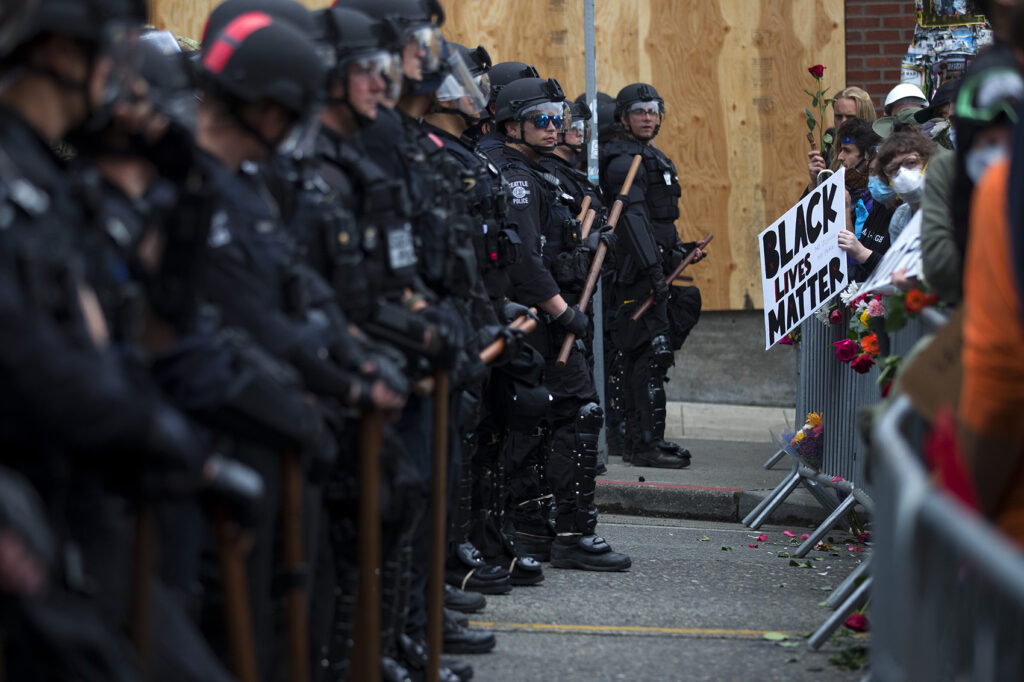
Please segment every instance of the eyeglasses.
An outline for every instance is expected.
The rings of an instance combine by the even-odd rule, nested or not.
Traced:
[[[533,123],[534,127],[540,130],[544,130],[548,128],[549,125],[553,125],[556,130],[561,130],[565,122],[563,116],[544,114],[539,114],[525,119]]]
[[[883,171],[887,177],[891,179],[896,176],[900,168],[914,169],[924,164],[922,160],[917,154],[912,154],[907,156],[897,163],[891,163],[884,167]]]

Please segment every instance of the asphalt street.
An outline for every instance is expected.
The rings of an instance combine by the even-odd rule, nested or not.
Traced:
[[[598,530],[616,549],[632,555],[633,567],[626,573],[601,574],[545,568],[546,580],[536,587],[516,588],[510,595],[489,597],[487,609],[470,617],[474,626],[491,628],[498,633],[498,646],[491,654],[464,657],[476,668],[475,680],[484,682],[606,680],[657,681],[708,680],[860,680],[866,671],[842,670],[829,659],[868,644],[868,637],[844,631],[816,652],[807,648],[805,638],[832,612],[820,602],[866,555],[848,550],[846,533],[835,533],[832,551],[812,551],[809,568],[790,565],[790,558],[777,555],[795,549],[783,526],[764,527],[756,533],[738,524],[602,515]],[[792,528],[799,541],[800,528]],[[769,540],[757,539],[763,532]]]

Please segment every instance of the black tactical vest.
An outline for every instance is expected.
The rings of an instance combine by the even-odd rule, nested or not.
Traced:
[[[638,153],[643,155],[642,167],[646,181],[645,201],[652,222],[661,223],[674,223],[680,216],[678,203],[681,193],[677,171],[672,161],[654,146],[641,144],[637,141],[617,138],[605,144],[602,150],[602,172],[612,158],[621,155],[633,156]]]

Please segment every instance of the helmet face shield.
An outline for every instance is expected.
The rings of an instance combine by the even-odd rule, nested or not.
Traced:
[[[401,56],[382,50],[381,51],[360,55],[346,61],[342,66],[351,75],[353,70],[360,74],[381,77],[387,87],[384,95],[387,100],[397,100],[401,93],[403,81],[402,63]]]
[[[461,54],[454,50],[446,60],[447,73],[436,95],[439,102],[456,101],[459,110],[463,113],[470,116],[478,115],[486,106],[488,89],[481,89],[477,81],[472,75],[469,68]]]
[[[424,26],[410,31],[407,35],[406,44],[413,43],[422,54],[421,61],[423,73],[432,73],[437,71],[441,66],[444,47],[444,40],[439,29],[433,26]]]
[[[90,87],[94,108],[110,107],[128,100],[133,95],[140,80],[139,74],[142,60],[142,53],[140,47],[140,27],[136,26],[113,24],[106,29],[104,39],[97,44],[94,62],[94,70]]]
[[[313,155],[317,138],[321,127],[321,120],[322,106],[318,105],[310,108],[302,118],[296,120],[286,131],[277,147],[276,151],[282,155],[298,159],[306,158]]]
[[[566,144],[572,147],[582,147],[590,144],[592,135],[590,121],[587,119],[574,119],[570,124],[566,130],[566,136],[565,140]]]
[[[661,102],[655,101],[637,101],[630,105],[627,112],[632,115],[642,115],[647,114],[652,115],[660,119],[664,113],[664,106]]]

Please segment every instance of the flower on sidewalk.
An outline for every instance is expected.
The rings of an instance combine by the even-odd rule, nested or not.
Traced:
[[[783,535],[790,538],[795,538],[796,534],[789,530],[783,530]]]
[[[844,626],[849,629],[858,632],[866,632],[870,630],[870,625],[865,615],[860,613],[852,613],[844,623]]]

